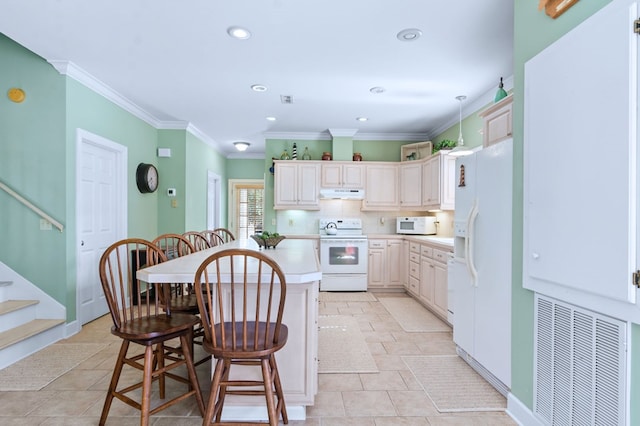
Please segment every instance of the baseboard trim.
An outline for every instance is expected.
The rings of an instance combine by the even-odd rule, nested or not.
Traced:
[[[522,426],[545,426],[540,420],[536,418],[531,410],[516,397],[510,392],[507,397],[507,408],[506,413],[515,421]]]

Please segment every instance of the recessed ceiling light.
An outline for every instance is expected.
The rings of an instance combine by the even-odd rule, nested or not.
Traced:
[[[413,28],[408,28],[410,29],[405,29],[401,31],[397,34],[397,38],[402,41],[414,41],[418,39],[422,34],[421,30]]]
[[[251,88],[252,90],[258,92],[263,92],[267,91],[267,87],[263,85],[257,84],[255,84],[251,86]]]
[[[251,37],[251,33],[246,29],[241,27],[236,26],[232,26],[227,29],[227,33],[232,37],[237,39],[244,40],[248,39]]]
[[[361,122],[365,122],[369,120],[368,119],[367,117],[357,117],[356,120]]]
[[[276,121],[277,119],[278,118],[271,116],[266,117],[266,120],[269,121]]]
[[[386,90],[385,88],[377,86],[370,88],[370,90],[369,91],[374,94],[380,94],[385,92]]]

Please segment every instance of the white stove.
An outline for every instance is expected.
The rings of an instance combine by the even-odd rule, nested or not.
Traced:
[[[323,276],[320,285],[320,291],[367,291],[368,248],[367,237],[362,232],[362,221],[358,218],[324,218],[319,220],[320,248],[320,260]]]

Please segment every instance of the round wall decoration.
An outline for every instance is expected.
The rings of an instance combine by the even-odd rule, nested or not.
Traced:
[[[159,179],[158,172],[155,166],[151,164],[141,163],[137,166],[136,175],[136,181],[138,189],[142,193],[151,193],[156,191],[158,187]]]

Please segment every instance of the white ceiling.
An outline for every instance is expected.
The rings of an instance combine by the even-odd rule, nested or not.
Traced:
[[[0,9],[0,31],[49,61],[69,61],[147,113],[164,127],[189,125],[226,155],[234,155],[233,141],[246,140],[252,144],[245,156],[263,155],[265,137],[329,137],[328,129],[353,130],[357,139],[397,139],[418,140],[436,135],[458,120],[458,95],[468,95],[463,107],[482,106],[494,94],[500,77],[510,78],[513,73],[513,0],[322,0],[90,0],[3,0]],[[405,28],[420,28],[423,37],[411,42],[400,42],[395,35]],[[252,38],[238,41],[227,36],[227,28],[235,25],[250,29]],[[264,84],[269,90],[260,93],[250,90],[251,84]],[[280,95],[292,95],[294,104],[281,104]],[[368,90],[376,85],[387,89],[383,94],[373,94]],[[355,120],[362,115],[370,120],[362,123]],[[275,123],[265,120],[267,116],[277,116]]]

